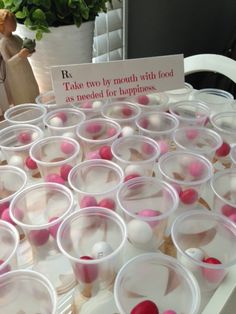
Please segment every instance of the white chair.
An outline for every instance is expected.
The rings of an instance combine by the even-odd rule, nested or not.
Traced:
[[[212,72],[216,72],[224,75],[229,78],[235,83],[236,83],[236,61],[232,59],[225,56],[214,54],[197,54],[199,55],[195,55],[184,58],[184,71],[185,75],[192,74],[192,73],[209,71]]]

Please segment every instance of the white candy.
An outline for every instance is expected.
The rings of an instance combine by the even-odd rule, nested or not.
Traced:
[[[4,177],[2,177],[3,183],[3,187],[7,190],[11,192],[15,192],[19,190],[22,186],[22,179],[15,175],[11,173],[6,174],[8,175],[4,175]]]
[[[125,168],[124,173],[125,171],[125,176],[127,176],[133,174],[140,174],[138,175],[143,176],[145,175],[145,171],[144,170],[141,166],[137,165],[129,165]]]
[[[18,167],[23,168],[24,162],[23,163],[23,158],[20,156],[13,156],[9,159],[8,164],[11,165]]]
[[[104,241],[100,241],[100,242],[95,243],[93,247],[92,248],[92,255],[95,259],[99,259],[109,255],[113,252],[113,250],[110,244]]]
[[[97,109],[99,109],[102,105],[102,101],[94,101],[92,104],[92,108]]]
[[[149,121],[152,125],[153,126],[158,126],[160,127],[162,123],[161,119],[158,115],[154,114],[155,115],[150,115],[149,117]]]
[[[67,137],[74,139],[76,139],[76,137],[74,133],[72,132],[66,132],[61,135]]]
[[[148,105],[152,105],[159,104],[159,97],[154,94],[150,94],[148,95],[147,95],[149,99],[149,101]]]
[[[57,117],[54,117],[50,119],[50,125],[56,127],[62,127],[63,126],[63,122],[61,118]]]
[[[128,224],[127,226],[128,236],[128,237],[131,242],[135,244],[145,244],[149,242],[152,238],[153,237],[153,233],[152,229],[149,224],[141,220],[132,219]]]
[[[128,136],[130,136],[134,134],[134,129],[128,126],[126,126],[122,128],[122,132],[121,133],[123,137]]]
[[[39,139],[39,135],[38,132],[33,132],[31,136],[32,141],[37,141],[35,140]]]
[[[198,248],[190,248],[186,250],[185,253],[195,260],[197,261],[201,261],[203,260],[205,256],[204,251]],[[199,269],[199,266],[193,262],[192,263],[191,259],[190,259],[183,255],[181,255],[180,260],[181,263],[187,268],[191,271],[195,271]]]

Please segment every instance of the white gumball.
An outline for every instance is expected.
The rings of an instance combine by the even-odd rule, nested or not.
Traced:
[[[66,132],[61,135],[69,138],[76,139],[76,137],[74,133],[72,132]]]
[[[162,121],[160,117],[161,116],[156,115],[158,114],[152,114],[154,115],[150,115],[149,118],[149,122],[150,122],[152,126],[160,127],[162,123]]]
[[[14,166],[18,167],[23,168],[24,164],[23,158],[20,156],[15,156],[17,155],[13,156],[9,159],[8,164]]]
[[[154,105],[158,103],[159,101],[158,102],[158,97],[154,94],[149,94],[148,96],[147,94],[149,101],[148,105]]]
[[[31,136],[32,141],[35,141],[39,139],[39,133],[37,132],[33,132]]]
[[[129,165],[125,168],[124,173],[125,173],[125,177],[126,176],[134,174],[140,174],[138,175],[143,176],[145,175],[145,171],[144,170],[141,166],[137,165],[131,165],[133,164]]]
[[[54,117],[50,119],[50,125],[56,127],[62,127],[63,125],[63,120],[59,117]]]
[[[150,241],[151,241],[153,237],[153,233],[152,229],[149,224],[144,221],[134,219],[130,221],[127,226],[128,236],[129,239],[132,243],[142,245],[146,244]]]
[[[92,104],[92,108],[97,109],[101,108],[102,104],[102,101],[94,101]]]
[[[123,126],[121,133],[123,137],[129,136],[133,135],[135,131],[134,130],[132,127],[126,126],[124,128]]]
[[[3,176],[2,179],[2,184],[5,189],[11,192],[15,192],[19,190],[19,189],[22,185],[22,179],[20,177],[16,176],[12,173],[8,173],[8,174]]]
[[[109,255],[113,252],[113,250],[110,244],[104,241],[100,241],[100,242],[95,243],[92,248],[92,254],[93,258],[98,259],[102,258]]]
[[[185,251],[185,252],[187,255],[193,259],[198,262],[203,260],[205,257],[204,251],[202,249],[198,248],[190,248]],[[183,255],[181,255],[180,260],[183,265],[191,271],[194,271],[199,270],[199,266],[196,264],[189,258]]]

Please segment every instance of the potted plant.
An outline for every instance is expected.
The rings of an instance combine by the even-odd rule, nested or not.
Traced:
[[[97,15],[101,12],[106,12],[107,8],[107,4],[111,0],[17,0],[0,0],[0,8],[4,8],[9,10],[15,14],[17,21],[17,28],[16,33],[23,38],[37,39],[36,51],[29,59],[41,92],[52,89],[51,84],[50,67],[54,65],[71,64],[87,63],[92,61],[92,52],[94,29],[94,21]]]

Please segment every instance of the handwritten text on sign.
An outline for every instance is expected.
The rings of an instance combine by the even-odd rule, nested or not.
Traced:
[[[156,57],[137,59],[133,59],[103,63],[57,66],[51,67],[53,86],[57,103],[60,105],[67,103],[73,103],[106,98],[127,97],[132,97],[137,95],[146,94],[181,88],[184,86],[184,76],[183,55],[169,55],[171,56]]]

